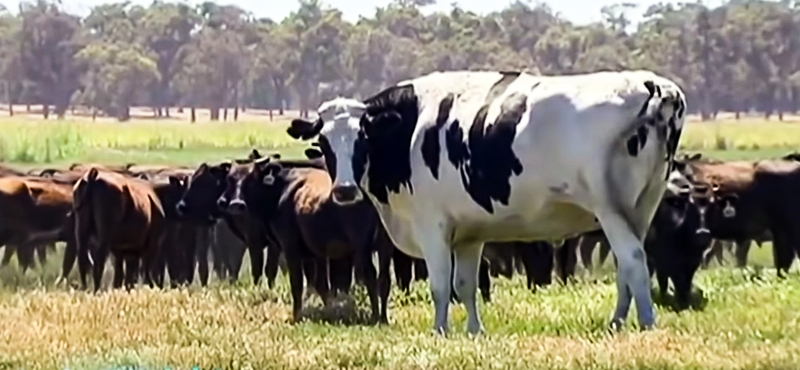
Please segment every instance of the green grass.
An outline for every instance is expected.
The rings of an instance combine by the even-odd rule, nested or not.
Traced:
[[[593,275],[580,270],[577,281],[565,286],[558,284],[531,294],[520,277],[493,279],[493,303],[480,305],[487,335],[474,339],[464,333],[466,313],[460,304],[451,309],[451,337],[444,339],[430,335],[432,308],[427,282],[416,283],[408,297],[392,291],[389,326],[375,327],[359,324],[368,313],[364,290],[358,287],[352,300],[324,309],[316,296],[306,302],[306,321],[293,326],[286,321],[292,316],[287,278],[281,277],[275,290],[252,285],[247,258],[239,281],[233,286],[214,281],[207,289],[194,285],[188,288],[160,291],[143,288],[130,292],[108,291],[95,295],[52,285],[60,269],[60,254],[53,255],[44,265],[22,275],[15,264],[0,269],[0,369],[114,369],[124,367],[154,369],[274,369],[781,369],[800,369],[800,277],[796,271],[786,280],[776,279],[769,245],[752,248],[748,269],[713,266],[700,272],[695,285],[703,291],[704,307],[679,314],[659,304],[658,331],[637,331],[633,307],[626,331],[611,336],[605,330],[616,299],[615,278],[609,263]],[[91,123],[79,120],[59,122],[16,119],[0,120],[0,160],[22,167],[63,166],[74,162],[195,164],[246,155],[254,146],[266,152],[275,150],[291,156],[300,155],[303,144],[291,141],[284,132],[287,121],[189,124],[181,122],[134,121],[126,123]],[[681,143],[684,150],[722,159],[748,159],[777,157],[800,148],[800,125],[749,121],[717,123],[690,123]],[[74,271],[69,283],[77,283]]]
[[[66,165],[76,162],[123,163],[133,162],[142,163],[170,163],[186,165],[246,155],[251,148],[299,155],[306,145],[290,138],[285,132],[288,122],[286,118],[272,122],[251,121],[202,123],[191,124],[183,121],[155,121],[135,120],[127,123],[93,122],[80,119],[67,119],[63,121],[48,121],[12,118],[0,121],[3,134],[0,138],[0,161],[26,167],[38,165]]]

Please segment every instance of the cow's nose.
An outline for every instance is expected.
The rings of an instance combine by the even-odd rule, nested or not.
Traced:
[[[176,212],[179,214],[177,215],[183,216],[186,211],[186,205],[184,201],[180,201],[176,206]]]
[[[360,191],[357,186],[351,185],[345,185],[341,186],[337,186],[332,190],[332,194],[335,202],[343,204],[356,202],[360,200]]]
[[[231,201],[229,205],[228,206],[228,211],[233,214],[241,214],[245,212],[246,208],[246,203],[241,200],[236,199],[236,200]]]
[[[228,202],[227,198],[223,197],[220,197],[217,201],[217,206],[219,209],[223,209],[223,210],[228,207]]]

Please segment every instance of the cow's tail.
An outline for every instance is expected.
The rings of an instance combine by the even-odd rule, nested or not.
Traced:
[[[643,84],[649,95],[642,105],[636,117],[636,123],[635,131],[626,142],[628,153],[634,156],[645,147],[650,136],[654,131],[658,145],[664,145],[666,155],[664,159],[667,163],[666,180],[675,167],[675,157],[683,129],[686,112],[686,104],[685,95],[679,87],[674,83],[665,79],[656,77],[644,80]]]

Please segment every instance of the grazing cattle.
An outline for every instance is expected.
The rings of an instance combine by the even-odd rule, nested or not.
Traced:
[[[154,267],[159,275],[163,273],[165,264],[168,270],[171,282],[173,286],[180,284],[188,285],[193,281],[196,256],[196,252],[200,243],[208,244],[208,240],[199,240],[198,236],[209,230],[208,225],[191,222],[177,215],[176,206],[185,191],[186,179],[191,175],[191,171],[172,171],[168,174],[148,176],[148,180],[157,196],[164,213],[162,242],[159,255],[158,264]],[[205,280],[200,279],[204,287],[207,283],[207,275]],[[208,248],[198,248],[204,250]]]
[[[608,257],[611,249],[609,243],[602,230],[592,232],[586,233],[582,235],[578,248],[580,252],[582,262],[585,268],[591,271],[595,266],[592,259],[592,254],[596,245],[600,246],[598,258],[598,265],[602,265]]]
[[[681,310],[689,307],[693,277],[703,261],[703,257],[712,242],[710,228],[724,217],[723,213],[732,207],[732,198],[718,196],[715,190],[702,185],[697,185],[691,188],[684,188],[677,194],[667,194],[660,204],[645,242],[645,249],[651,276],[655,272],[659,284],[661,296],[665,296],[668,288],[668,281],[672,281],[675,291],[677,308]]]
[[[11,176],[26,176],[26,174],[22,172],[11,167],[10,167],[0,164],[0,177]]]
[[[11,250],[17,250],[20,265],[24,268],[33,262],[33,249],[40,248],[39,255],[41,261],[44,257],[41,248],[59,241],[67,242],[69,248],[74,244],[73,231],[71,225],[70,212],[72,208],[72,185],[68,183],[35,177],[23,176],[5,176],[0,178],[0,246],[6,245],[6,255],[10,257]]]
[[[7,266],[10,262],[15,253],[17,255],[18,265],[20,267],[23,274],[29,269],[33,268],[35,264],[35,255],[38,259],[41,266],[44,266],[47,258],[48,249],[52,250],[56,249],[54,244],[36,244],[38,245],[20,247],[15,245],[5,245],[5,250],[0,266]]]
[[[114,254],[115,272],[113,284],[115,288],[121,287],[123,274],[127,289],[132,288],[138,276],[139,264],[143,261],[145,281],[150,285],[157,283],[157,271],[160,246],[163,242],[165,223],[165,214],[160,201],[151,184],[143,180],[107,171],[101,171],[93,167],[75,184],[73,192],[73,211],[75,219],[75,231],[78,249],[79,268],[84,269],[89,266],[85,260],[90,254],[94,260],[93,269],[94,291],[99,290],[106,260],[109,253]]]
[[[254,150],[246,160],[236,160],[235,163],[227,162],[211,166],[204,163],[197,168],[189,179],[187,187],[180,201],[176,206],[177,211],[180,215],[213,225],[219,220],[224,221],[232,233],[245,243],[250,254],[252,276],[254,284],[258,284],[263,272],[266,273],[268,286],[273,288],[278,266],[277,261],[280,254],[279,248],[270,242],[268,232],[247,213],[240,215],[232,215],[218,204],[218,200],[227,188],[229,174],[232,181],[236,181],[249,171],[249,166],[254,159],[261,158],[261,154]],[[266,246],[268,251],[266,268],[264,262],[264,250]],[[279,159],[279,155],[275,154],[268,158]]]
[[[340,98],[321,104],[317,121],[295,119],[287,131],[291,137],[307,140],[317,137],[333,181],[333,201],[343,204],[357,202],[365,192],[375,206],[394,243],[410,256],[426,258],[435,308],[434,330],[447,332],[451,270],[450,252],[455,253],[455,288],[466,305],[469,333],[483,332],[475,298],[477,273],[485,241],[562,240],[603,227],[619,263],[617,279],[619,295],[612,323],[617,326],[626,320],[632,297],[635,301],[641,326],[647,328],[656,324],[642,243],[666,185],[685,120],[686,104],[682,90],[673,82],[648,71],[605,72],[567,76],[535,76],[517,72],[437,72],[397,84],[361,102]]]
[[[380,253],[381,260],[386,261],[392,250],[391,244],[379,243],[379,228],[380,222],[374,207],[366,201],[343,205],[333,202],[331,198],[332,180],[318,160],[289,161],[266,158],[256,161],[248,174],[234,183],[230,183],[220,202],[228,204],[229,211],[238,214],[250,212],[267,226],[285,255],[290,278],[293,302],[293,320],[299,320],[302,306],[303,294],[303,261],[312,258],[318,261],[326,259],[333,261],[353,258],[353,264],[363,277],[369,295],[374,320],[386,321],[386,298],[388,294],[388,284],[381,283],[387,290],[381,292],[382,305],[378,303],[378,287],[377,274],[371,258],[374,248],[382,248],[384,253]],[[327,301],[327,286],[317,285],[317,292]],[[384,279],[388,279],[388,269],[381,268]]]
[[[685,180],[697,183],[713,184],[719,188],[719,194],[736,197],[735,210],[731,209],[727,218],[710,228],[712,235],[715,239],[736,241],[743,244],[748,240],[763,240],[771,236],[773,241],[773,256],[779,276],[783,276],[789,269],[800,247],[800,220],[797,216],[797,211],[800,207],[800,194],[796,190],[800,180],[800,162],[792,160],[773,160],[724,162],[704,160],[696,156],[677,163],[677,167]]]

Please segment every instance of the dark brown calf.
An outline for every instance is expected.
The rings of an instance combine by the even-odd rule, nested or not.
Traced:
[[[176,207],[177,212],[183,217],[193,219],[213,225],[222,219],[233,234],[245,243],[250,254],[252,276],[254,284],[258,284],[263,272],[266,273],[268,285],[273,288],[278,268],[277,263],[280,251],[277,247],[269,247],[269,236],[259,222],[255,222],[249,214],[237,215],[232,215],[218,205],[218,200],[226,189],[229,175],[232,181],[243,176],[249,171],[249,165],[255,158],[261,158],[261,154],[254,150],[247,159],[210,166],[204,163],[199,166],[190,177],[185,191]],[[266,246],[268,251],[266,267],[264,261],[264,250]],[[278,159],[279,155],[274,155],[269,158]]]
[[[79,267],[88,265],[80,259],[88,257],[90,248],[94,249],[91,254],[94,264],[93,278],[95,292],[100,288],[105,262],[110,252],[115,256],[115,270],[124,272],[127,289],[132,288],[138,275],[139,266],[142,261],[146,270],[144,274],[146,282],[152,286],[157,276],[159,250],[164,237],[165,215],[160,201],[151,184],[143,180],[107,171],[100,171],[96,168],[91,168],[75,185],[73,190],[76,239],[78,247]],[[122,286],[122,273],[116,273],[114,279],[113,285],[116,289]]]
[[[319,259],[339,260],[345,258],[354,258],[355,269],[361,269],[371,302],[373,318],[383,322],[387,321],[385,300],[379,308],[377,274],[370,258],[378,243],[380,221],[374,207],[366,201],[350,205],[339,205],[331,199],[332,184],[329,174],[316,163],[321,161],[271,161],[267,159],[255,162],[250,173],[235,183],[231,183],[226,192],[229,211],[233,213],[251,213],[268,226],[285,254],[290,276],[293,301],[293,319],[299,321],[302,306],[303,294],[303,260],[313,255]],[[393,251],[383,244],[387,257]],[[381,291],[381,299],[389,293]],[[325,298],[327,292],[317,292]],[[382,271],[388,278],[388,271]]]

